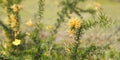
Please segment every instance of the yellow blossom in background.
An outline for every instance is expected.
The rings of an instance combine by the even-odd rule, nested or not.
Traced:
[[[13,22],[12,24],[11,22],[11,26],[12,28],[16,27],[17,24]]]
[[[20,31],[18,30],[17,26],[16,26],[11,29],[14,31],[15,31],[15,36],[14,34],[15,38],[19,33],[16,33]]]
[[[9,23],[11,22],[9,18],[7,17],[5,20],[6,25],[7,24],[11,24]]]
[[[18,12],[19,10],[17,5],[15,4],[12,6],[10,7],[12,8],[14,12]]]
[[[100,9],[101,5],[100,3],[96,2],[94,2],[94,9],[96,10]]]
[[[33,26],[33,24],[31,20],[30,18],[30,20],[26,22],[26,25],[30,26],[29,27]]]
[[[54,27],[52,26],[48,26],[47,25],[46,30],[52,29]]]
[[[6,14],[8,10],[7,7],[5,7],[3,12]]]
[[[66,48],[65,47],[65,51],[69,53],[70,53],[70,49]]]
[[[24,60],[28,60],[30,59],[26,59]]]
[[[28,36],[30,36],[30,33],[28,32],[24,33]]]
[[[113,49],[115,47],[113,45],[109,45],[108,47],[109,49]]]
[[[76,18],[71,18],[68,23],[69,29],[67,32],[71,35],[69,36],[73,36],[75,32],[74,30],[75,28],[79,28],[80,26],[80,20]]]
[[[18,29],[15,29],[13,30],[18,32],[15,32],[15,38],[20,32],[16,30]]]
[[[12,14],[10,15],[11,21],[11,26],[12,28],[16,26],[17,22],[17,21],[14,15]]]
[[[2,48],[7,49],[8,44],[6,43],[5,43],[1,45],[4,47]]]
[[[19,10],[23,8],[23,5],[18,5],[18,8]]]
[[[83,43],[83,40],[80,40],[80,43]]]
[[[67,32],[71,35],[69,36],[73,36],[75,32],[73,31],[75,30],[68,30]]]
[[[45,56],[49,56],[49,53],[47,52],[44,53]]]
[[[2,56],[3,55],[7,55],[6,51],[1,51]]]
[[[71,28],[79,28],[80,26],[80,20],[76,18],[74,20],[73,18],[69,20],[68,24],[71,30]]]
[[[14,14],[11,14],[10,17],[11,20],[15,20],[16,19]]]
[[[11,43],[14,43],[12,44],[16,46],[20,45],[21,41],[22,40],[16,39]]]
[[[94,2],[94,5],[98,7],[101,7],[101,4],[97,2]]]
[[[7,0],[2,0],[3,3],[7,3]]]
[[[16,19],[12,19],[12,22],[17,23],[17,20]]]
[[[7,35],[5,30],[2,30],[3,37],[4,35],[6,38]]]

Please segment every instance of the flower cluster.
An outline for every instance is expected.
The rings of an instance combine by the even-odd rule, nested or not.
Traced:
[[[20,30],[20,18],[19,13],[22,7],[23,6],[19,4],[21,3],[17,0],[2,0],[2,4],[4,5],[2,5],[4,9],[6,16],[5,22],[7,27],[9,27],[10,31],[13,31],[11,32],[6,33],[6,37],[8,38],[9,41],[9,39],[12,40],[16,39],[19,34]],[[16,4],[16,2],[17,2],[17,3]],[[8,31],[9,31],[9,30],[8,29]],[[12,37],[14,38],[11,38]]]
[[[5,10],[4,10],[7,15],[7,16],[5,20],[6,24],[10,26],[13,31],[19,31],[19,22],[20,24],[19,19],[19,12],[22,7],[23,6],[18,3],[16,3],[13,1],[11,0],[12,1],[6,0],[2,0],[3,4]],[[14,2],[13,5],[11,2]]]
[[[80,26],[80,20],[76,18],[74,20],[73,18],[69,20],[68,24],[70,29],[75,28],[79,28]]]
[[[17,12],[23,7],[20,5],[15,4],[12,6],[11,7],[13,11],[13,12]]]
[[[69,28],[68,33],[70,33],[71,36],[75,35],[74,34],[74,30],[80,27],[80,20],[76,18],[71,18],[68,23]]]
[[[14,28],[16,27],[17,21],[17,20],[14,14],[12,14],[10,15],[11,23],[11,27]]]
[[[69,29],[67,32],[71,35],[69,36],[73,36],[74,34],[74,30]]]

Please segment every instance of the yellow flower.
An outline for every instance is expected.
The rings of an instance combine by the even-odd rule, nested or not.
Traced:
[[[12,28],[16,27],[17,24],[13,22],[12,24],[11,22],[11,26]]]
[[[10,17],[10,19],[16,22],[16,18],[14,14],[11,14]]]
[[[14,31],[16,31],[15,34],[15,38],[20,32],[15,28],[14,27]]]
[[[30,36],[30,33],[28,32],[24,33],[28,36]]]
[[[14,12],[18,12],[19,10],[17,5],[15,4],[12,6],[10,7],[12,8]]]
[[[11,24],[9,23],[11,22],[9,18],[7,17],[5,20],[6,25],[7,24]]]
[[[2,51],[0,52],[4,55],[7,55],[6,51]]]
[[[80,43],[83,43],[83,40],[80,40]]]
[[[52,26],[48,26],[47,25],[46,30],[52,29],[54,27]]]
[[[113,49],[115,47],[113,45],[109,45],[108,47],[109,49]]]
[[[71,35],[69,36],[73,36],[75,32],[73,31],[75,30],[68,30],[67,32]]]
[[[3,3],[7,3],[7,0],[2,0]]]
[[[66,48],[65,47],[65,51],[69,53],[70,53],[70,49]]]
[[[18,8],[19,10],[23,8],[23,5],[18,5]]]
[[[12,44],[16,46],[20,45],[21,41],[22,40],[16,39],[11,43],[14,43]]]
[[[15,31],[14,37],[15,35],[15,37],[19,34],[18,31],[19,33],[19,28],[17,28],[17,24],[15,27],[12,27],[12,30]]]
[[[17,20],[16,19],[12,19],[12,22],[17,23]]]
[[[7,44],[5,43],[1,45],[3,46],[2,47],[5,49],[7,49]]]
[[[2,30],[3,37],[4,35],[6,38],[7,35],[5,30]]]
[[[11,14],[10,17],[11,19],[15,18],[14,14]]]
[[[49,56],[49,53],[47,52],[44,53],[45,56]]]
[[[6,14],[7,14],[8,9],[6,8],[8,7],[5,7],[3,12]]]
[[[10,16],[11,22],[10,20],[11,24],[11,27],[14,28],[16,26],[17,22],[16,18],[14,14],[11,14]]]
[[[31,20],[30,18],[30,20],[26,22],[26,25],[31,26],[29,27],[33,26],[33,24]]]
[[[96,2],[94,2],[94,9],[96,10],[100,9],[101,5],[100,3]]]
[[[69,20],[68,24],[70,28],[70,29],[75,28],[79,28],[80,26],[80,20],[78,19],[73,19],[73,18]]]
[[[94,2],[94,5],[98,7],[101,7],[101,4],[97,2]]]

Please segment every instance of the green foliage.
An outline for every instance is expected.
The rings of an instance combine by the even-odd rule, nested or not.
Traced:
[[[104,26],[109,25],[107,24],[111,24],[109,19],[104,15],[101,13],[99,16],[99,20],[90,20],[84,21],[81,23],[81,27],[76,30],[75,34],[74,39],[77,43],[74,43],[74,46],[73,46],[71,54],[72,54],[71,57],[73,60],[78,60],[78,55],[77,51],[80,43],[79,42],[80,38],[82,35],[84,30],[88,30],[88,29],[97,25]],[[88,49],[85,53],[86,56],[89,51],[90,49],[91,51],[91,47],[89,48]],[[81,56],[84,57],[84,56],[85,55]]]
[[[13,33],[14,33],[11,28],[7,27],[1,20],[0,22],[0,26],[2,26],[3,30],[4,28],[5,34],[6,34],[8,38],[13,40],[14,36],[13,38]]]
[[[2,0],[0,0],[0,3],[2,3]]]
[[[66,0],[64,0],[60,2],[61,11],[59,12],[57,12],[58,18],[57,17],[57,22],[55,23],[55,27],[53,31],[53,36],[56,32],[57,34],[57,29],[59,29],[62,23],[63,21],[64,23],[65,18],[71,18],[70,14],[74,13],[80,17],[81,19],[82,17],[80,11],[81,13],[81,7],[80,9],[77,5],[82,1],[83,2],[85,0],[70,0],[72,1]]]
[[[44,16],[42,16],[43,14],[45,2],[45,0],[39,0],[38,5],[39,3],[39,9],[38,14],[39,12],[39,17],[40,19]]]
[[[8,2],[9,3],[2,6],[3,8],[7,7],[8,10],[7,11],[8,15],[6,16],[8,17],[13,13],[17,19],[18,21],[17,27],[18,29],[17,31],[14,31],[10,26],[5,24],[0,20],[0,25],[6,33],[7,37],[9,41],[5,40],[0,44],[0,60],[86,60],[84,59],[93,60],[99,60],[103,59],[104,60],[108,59],[119,60],[120,58],[120,53],[119,51],[115,51],[114,49],[109,47],[109,44],[105,44],[105,46],[98,46],[93,44],[83,47],[81,41],[80,43],[83,34],[88,30],[93,27],[97,26],[102,28],[110,26],[114,23],[112,20],[113,19],[110,19],[102,12],[101,11],[97,18],[95,15],[96,11],[93,9],[82,9],[82,8],[77,6],[80,2],[84,2],[87,0],[62,0],[58,3],[60,3],[61,11],[57,12],[58,17],[57,17],[56,21],[58,21],[54,24],[54,28],[50,30],[51,31],[46,33],[48,34],[41,34],[47,31],[43,28],[47,25],[42,24],[41,20],[42,20],[45,8],[45,0],[39,0],[38,3],[38,11],[39,21],[32,26],[34,27],[33,30],[28,34],[26,34],[26,31],[24,32],[19,29],[20,25],[21,24],[20,21],[21,20],[20,17],[19,12],[14,12],[12,8],[11,10],[11,6],[14,4],[20,4],[24,0],[7,0]],[[70,42],[70,45],[69,42],[62,42],[60,45],[56,43],[57,33],[60,30],[58,30],[65,21],[66,20],[72,18],[71,14],[75,14],[76,15],[81,19],[80,22],[80,27],[76,28],[72,28],[74,31],[74,36],[68,39],[72,40],[73,37],[73,42]],[[87,12],[91,13],[94,17],[96,17],[88,20],[83,20],[82,13],[86,13]],[[15,39],[19,39],[17,40],[21,42],[20,43],[19,45],[14,45],[13,43]],[[15,36],[15,33],[18,31],[20,32]],[[63,36],[62,38],[64,38]],[[17,43],[19,43],[18,41]]]
[[[113,24],[115,23],[109,18],[105,16],[106,15],[102,13],[98,16],[98,20],[84,20],[82,24],[82,27],[80,27],[84,30],[86,30],[94,26],[98,25],[102,27],[107,27],[112,25]]]

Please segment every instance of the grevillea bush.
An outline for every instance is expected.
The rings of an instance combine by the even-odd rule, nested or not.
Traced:
[[[2,10],[5,19],[1,18],[0,19],[0,32],[2,36],[0,38],[0,60],[119,60],[120,58],[120,51],[116,50],[112,44],[112,36],[116,36],[114,35],[120,36],[118,33],[120,29],[119,27],[114,30],[116,31],[112,33],[105,37],[101,37],[104,39],[102,40],[108,40],[107,42],[102,41],[98,43],[102,43],[104,42],[104,44],[100,45],[94,42],[92,42],[92,38],[96,37],[97,33],[99,33],[100,31],[97,32],[93,31],[94,35],[88,39],[87,40],[83,40],[83,37],[87,31],[92,30],[92,29],[97,27],[104,30],[105,31],[113,27],[114,26],[116,21],[111,18],[107,17],[103,11],[101,4],[97,2],[93,1],[94,2],[90,5],[84,4],[89,0],[63,0],[57,1],[55,2],[58,8],[60,8],[60,10],[57,10],[56,14],[57,16],[55,23],[51,23],[54,25],[50,26],[45,25],[43,21],[41,21],[48,17],[44,15],[44,13],[46,10],[46,1],[48,0],[38,0],[38,10],[36,15],[35,15],[33,21],[32,19],[28,20],[25,24],[27,26],[26,29],[32,28],[30,29],[32,30],[28,31],[26,30],[21,28],[23,23],[20,21],[22,21],[20,11],[21,11],[25,8],[24,7],[21,3],[25,1],[23,0],[0,0],[0,6]],[[62,37],[62,38],[60,45],[56,38]],[[90,17],[87,17],[87,20],[84,16],[85,13],[89,13]],[[119,42],[120,38],[115,39]],[[60,32],[60,28],[64,29]],[[60,33],[59,32],[62,33],[62,36],[58,34]],[[84,43],[85,41],[89,43],[85,44]],[[98,38],[102,36],[100,36],[95,39],[96,41],[97,39]],[[38,21],[34,23],[33,24],[34,21]],[[64,30],[65,26],[67,28]],[[86,6],[87,7],[82,7],[82,6]],[[89,36],[91,35],[86,35]]]

